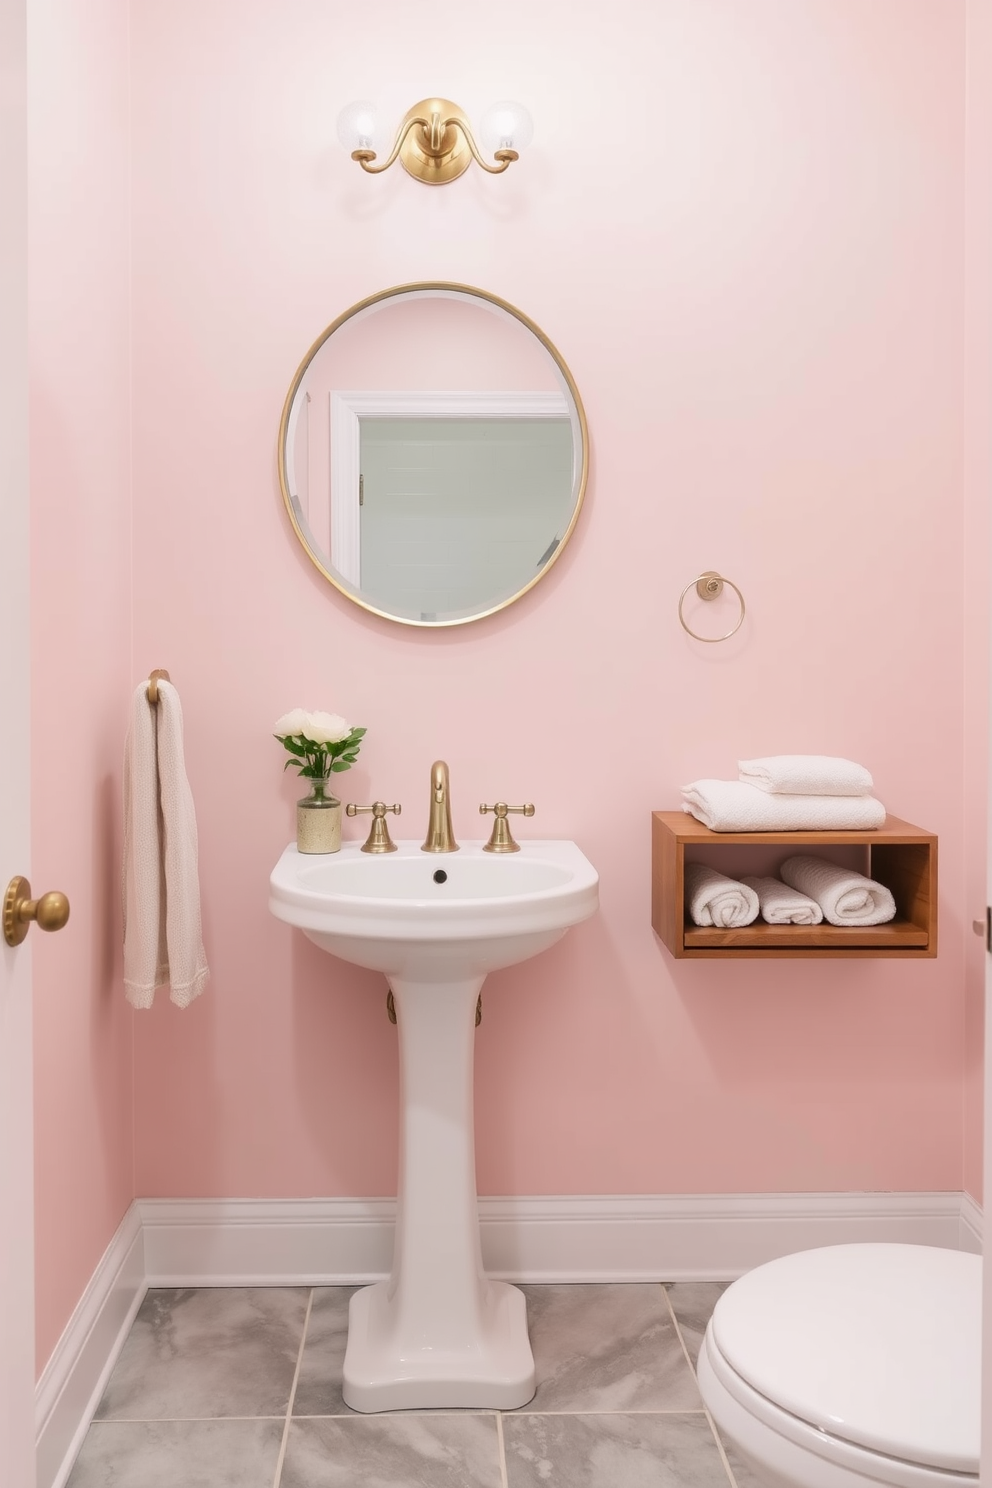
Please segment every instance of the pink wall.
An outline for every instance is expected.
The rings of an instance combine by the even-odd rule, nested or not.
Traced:
[[[57,886],[69,895],[72,916],[66,929],[35,947],[37,1358],[42,1367],[133,1196],[132,1017],[119,991],[119,773],[126,700],[130,690],[130,539],[127,3],[104,0],[83,7],[68,0],[41,0],[30,7],[30,263],[32,582],[32,875],[36,892]]]
[[[922,0],[723,0],[589,6],[509,0],[499,16],[468,6],[457,28],[424,30],[418,13],[384,0],[372,31],[363,11],[309,0],[284,8],[253,0],[134,5],[134,237],[135,673],[166,664],[184,697],[189,772],[198,804],[210,989],[184,1014],[162,1000],[135,1024],[136,1190],[151,1195],[384,1194],[395,1183],[396,1061],[381,979],[332,960],[265,913],[267,873],[291,833],[295,787],[269,734],[274,718],[297,703],[339,711],[370,730],[346,797],[400,799],[409,836],[423,832],[430,760],[450,761],[457,834],[479,835],[478,801],[495,794],[538,803],[533,833],[574,836],[602,872],[602,913],[540,959],[491,977],[478,1044],[478,1173],[483,1193],[954,1189],[962,1185],[963,950],[982,892],[964,873],[963,476],[964,6]],[[516,304],[540,324],[569,362],[589,414],[594,465],[583,521],[553,574],[511,610],[466,628],[433,634],[395,627],[355,609],[321,579],[291,534],[276,482],[275,436],[285,391],[314,334],[358,298],[417,277],[479,284]],[[797,750],[835,752],[868,762],[889,809],[941,834],[942,952],[937,962],[673,963],[649,927],[649,819],[691,777],[732,774],[738,756]],[[535,146],[503,179],[474,173],[437,192],[392,173],[365,179],[334,141],[334,115],[349,98],[372,95],[392,118],[435,87],[477,114],[497,96],[521,97],[538,120]],[[675,620],[679,590],[704,567],[723,570],[745,591],[750,617],[735,642],[712,648],[689,643]]]

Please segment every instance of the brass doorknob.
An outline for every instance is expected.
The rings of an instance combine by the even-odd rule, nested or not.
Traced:
[[[70,906],[66,895],[58,891],[48,892],[36,899],[32,899],[30,882],[22,876],[15,876],[7,886],[3,908],[3,932],[6,943],[11,946],[17,946],[26,938],[31,922],[36,922],[41,930],[50,931],[61,929],[69,918]]]

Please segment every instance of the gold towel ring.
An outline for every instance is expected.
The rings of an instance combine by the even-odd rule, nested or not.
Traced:
[[[745,616],[745,603],[743,595],[737,586],[714,571],[707,571],[689,583],[681,593],[678,606],[679,620],[684,630],[696,640],[707,643],[717,643],[728,639],[733,636],[742,624]],[[685,619],[683,611],[684,601],[690,590],[694,587],[700,599],[710,602],[720,596],[726,583],[737,596],[740,606],[740,615],[735,625],[725,635],[709,637],[699,635],[690,628]]]

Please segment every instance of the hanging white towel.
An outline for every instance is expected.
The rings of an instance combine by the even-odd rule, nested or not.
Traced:
[[[797,891],[775,877],[743,876],[741,882],[752,889],[757,895],[762,919],[767,923],[774,924],[816,925],[822,922],[823,912],[815,900]]]
[[[127,998],[135,1008],[151,1008],[156,987],[169,984],[171,1001],[184,1008],[202,992],[209,975],[201,934],[195,811],[183,759],[182,713],[178,693],[168,681],[158,681],[158,704],[149,703],[145,682],[136,689],[125,750],[123,781],[124,809],[123,897],[124,901],[124,984]]]
[[[684,899],[691,918],[696,925],[705,927],[732,928],[748,925],[757,918],[759,910],[758,898],[753,890],[742,883],[732,879],[703,863],[687,862],[684,866]]]
[[[773,794],[741,781],[702,779],[682,788],[684,811],[694,816],[715,832],[760,832],[767,831],[876,829],[884,823],[886,812],[884,806],[873,797],[818,796]]]
[[[784,881],[794,888],[816,900],[829,924],[870,926],[887,922],[895,917],[896,907],[891,891],[879,882],[818,857],[799,855],[786,859],[779,871]]]
[[[873,777],[864,766],[840,757],[817,755],[782,755],[738,761],[740,780],[770,793],[800,794],[855,797],[872,795]]]

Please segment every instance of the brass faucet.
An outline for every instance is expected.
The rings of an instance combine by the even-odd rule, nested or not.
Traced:
[[[454,839],[451,818],[448,765],[439,759],[431,767],[431,796],[427,836],[421,850],[430,853],[444,853],[457,851],[459,846]]]

